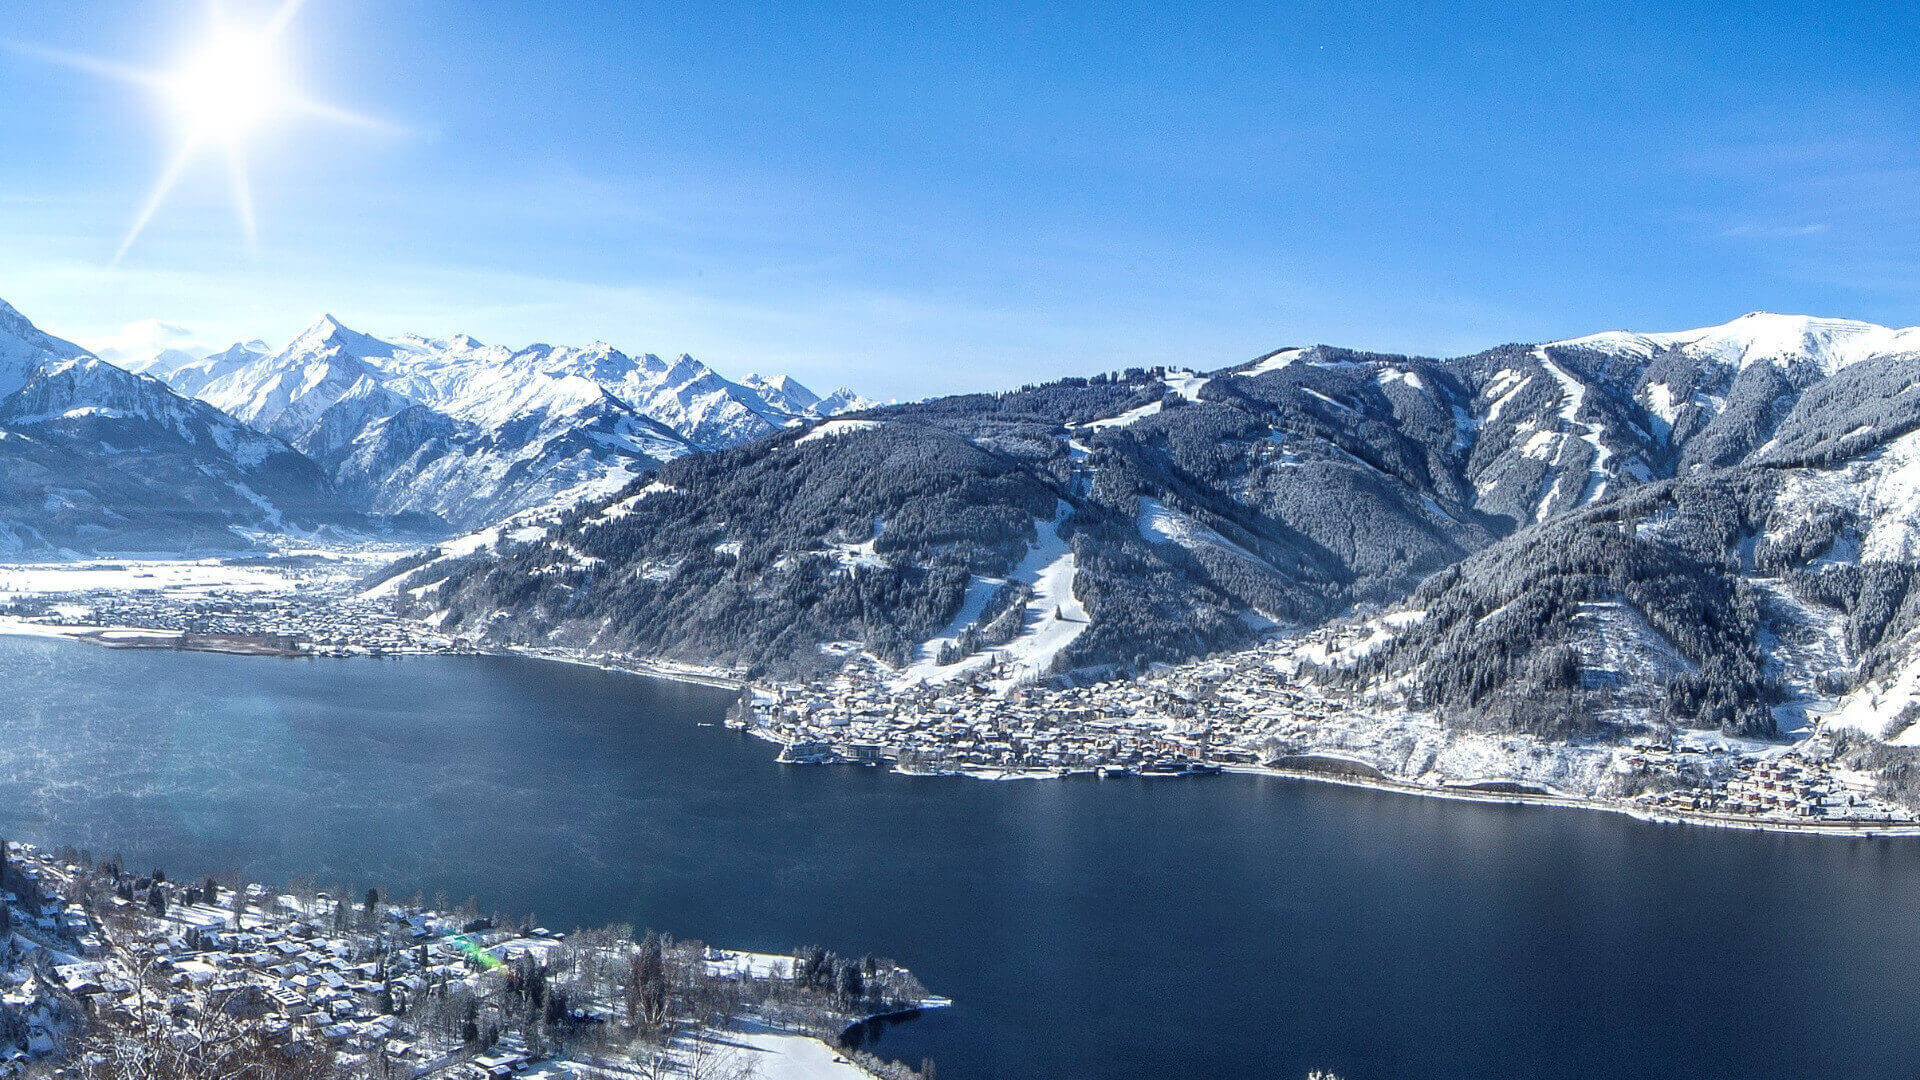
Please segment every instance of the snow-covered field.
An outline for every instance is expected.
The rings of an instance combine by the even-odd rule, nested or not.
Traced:
[[[216,559],[176,560],[95,560],[75,562],[0,564],[0,598],[97,591],[122,592],[153,590],[202,595],[213,592],[285,592],[297,584],[283,570],[257,565],[237,565]]]
[[[820,1040],[803,1035],[763,1029],[755,1031],[735,1031],[721,1036],[738,1047],[736,1060],[751,1065],[757,1080],[873,1080],[871,1075]]]

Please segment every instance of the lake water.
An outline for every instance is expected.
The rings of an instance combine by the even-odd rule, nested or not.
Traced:
[[[771,747],[715,726],[728,694],[538,661],[444,657],[319,662],[107,650],[65,642],[0,638],[0,834],[85,847],[181,874],[235,869],[276,884],[297,877],[463,900],[563,927],[624,921],[726,945],[781,950],[806,942],[897,957],[957,1006],[884,1031],[875,1049],[908,1062],[933,1057],[943,1077],[1299,1077],[1323,1067],[1352,1080],[1396,1078],[1913,1078],[1920,1063],[1920,843],[1784,836],[1647,824],[1591,812],[1448,802],[1268,778],[987,783],[900,777],[876,770],[776,766]]]

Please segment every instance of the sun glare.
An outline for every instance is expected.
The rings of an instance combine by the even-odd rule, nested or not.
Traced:
[[[164,80],[167,99],[188,139],[212,138],[231,142],[248,135],[285,106],[286,88],[274,41],[266,35],[220,26]]]
[[[284,0],[264,23],[247,27],[227,20],[220,0],[208,0],[206,35],[171,70],[152,72],[90,57],[48,50],[33,50],[48,59],[91,74],[137,85],[156,93],[171,114],[178,129],[175,149],[113,257],[116,265],[146,228],[173,189],[189,174],[189,169],[206,151],[223,155],[238,219],[250,249],[255,239],[254,206],[245,153],[247,141],[273,122],[305,117],[393,133],[393,126],[305,97],[288,80],[280,46],[293,19],[306,0]]]

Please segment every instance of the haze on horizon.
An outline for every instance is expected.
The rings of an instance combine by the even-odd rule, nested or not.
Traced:
[[[1914,135],[1916,13],[1688,3],[1479,5],[1469,14],[1393,0],[1360,11],[1318,4],[1222,4],[1197,14],[1149,4],[905,6],[584,3],[564,21],[519,0],[489,5],[486,19],[449,0],[307,0],[282,50],[290,86],[374,125],[284,117],[247,140],[258,242],[246,243],[219,156],[193,163],[117,266],[112,260],[180,136],[151,92],[48,60],[53,53],[166,71],[205,33],[202,5],[141,0],[15,4],[0,40],[0,295],[53,332],[94,345],[152,318],[180,326],[179,342],[283,341],[323,310],[369,332],[466,333],[507,344],[607,340],[628,351],[691,352],[727,372],[788,371],[809,384],[904,398],[1160,362],[1219,367],[1285,344],[1321,342],[1439,355],[1620,327],[1656,330],[1714,324],[1755,307],[1911,324],[1920,263],[1920,139]],[[280,4],[227,0],[233,17],[267,18]]]

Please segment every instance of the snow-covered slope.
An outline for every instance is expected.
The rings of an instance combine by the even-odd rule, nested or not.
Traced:
[[[705,459],[690,456],[521,551],[486,553],[455,566],[428,602],[463,633],[647,652],[687,660],[806,669],[865,652],[927,681],[969,678],[1002,664],[1009,680],[1128,669],[1243,642],[1275,625],[1307,629],[1369,605],[1415,603],[1434,618],[1382,634],[1374,676],[1441,710],[1529,730],[1582,733],[1621,719],[1711,726],[1762,737],[1828,715],[1920,743],[1920,544],[1920,334],[1843,321],[1753,314],[1722,326],[1668,334],[1609,334],[1436,360],[1323,347],[1291,348],[1211,373],[1155,368],[873,410]],[[746,379],[763,400],[780,400],[781,385]]]
[[[477,527],[530,508],[612,492],[634,477],[688,452],[733,446],[808,420],[869,404],[846,390],[824,400],[790,377],[734,384],[686,355],[671,363],[652,355],[630,356],[602,342],[580,347],[537,344],[516,350],[482,343],[464,334],[442,339],[411,335],[385,339],[352,330],[326,315],[276,353],[177,366],[166,377],[197,382],[190,391],[242,421],[279,436],[325,465],[343,489],[381,512],[431,511],[462,527]]]
[[[1859,321],[1761,312],[1750,313],[1723,325],[1676,332],[1659,333],[1607,332],[1554,344],[1649,358],[1670,350],[1701,360],[1743,369],[1759,362],[1787,366],[1807,365],[1826,375],[1861,360],[1920,356],[1920,327],[1896,329]]]
[[[9,304],[0,299],[0,400],[19,390],[35,374],[50,363],[84,357],[90,355],[84,348],[41,331]]]
[[[245,546],[244,533],[364,525],[313,463],[280,440],[254,430],[205,403],[179,396],[159,380],[128,372],[37,329],[9,305],[0,302],[0,552],[152,550]]]

